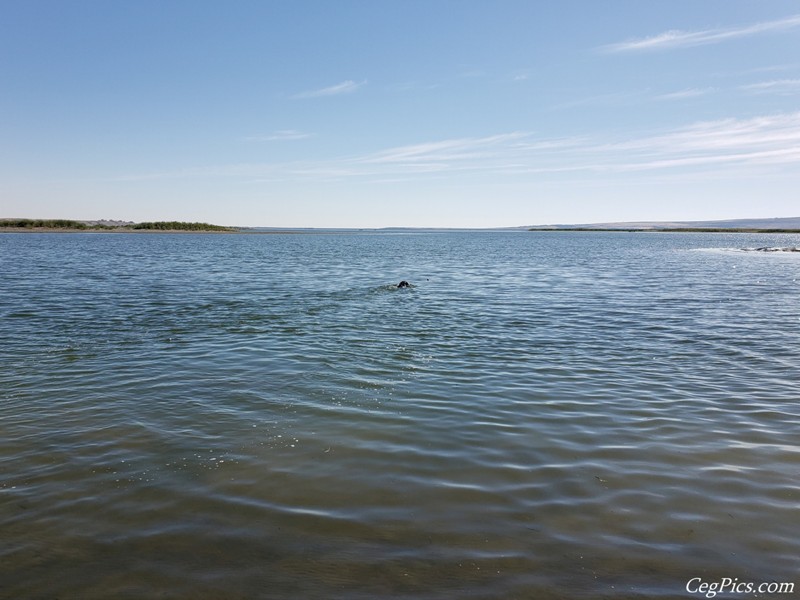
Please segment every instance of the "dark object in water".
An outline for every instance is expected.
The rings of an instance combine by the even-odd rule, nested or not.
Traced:
[[[800,248],[794,247],[760,247],[756,248],[744,248],[743,250],[747,251],[768,252],[800,252]]]
[[[396,286],[399,288],[411,287],[409,283],[407,281],[403,280]]]

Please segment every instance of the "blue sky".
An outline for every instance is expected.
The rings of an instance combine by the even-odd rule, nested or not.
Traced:
[[[800,216],[800,5],[796,1],[672,0],[668,2],[363,0],[359,1],[89,1],[0,0],[0,217],[207,221],[227,225],[342,227],[427,226],[482,227],[637,220],[680,220]]]

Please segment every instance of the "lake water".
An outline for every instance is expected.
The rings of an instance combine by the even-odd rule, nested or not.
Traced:
[[[751,246],[800,246],[800,235],[517,232],[507,233],[314,234],[310,235],[0,234],[0,597],[52,599],[219,599],[686,598],[689,579],[800,582],[800,254],[738,251]]]

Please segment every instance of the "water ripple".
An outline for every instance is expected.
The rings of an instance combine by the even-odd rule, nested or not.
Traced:
[[[0,235],[0,507],[0,577],[7,597],[136,598],[163,595],[174,598],[517,598],[679,598],[689,578],[790,581],[797,569],[800,456],[798,267],[795,253],[731,251],[724,248],[796,247],[797,236],[706,235],[552,233],[268,236]]]

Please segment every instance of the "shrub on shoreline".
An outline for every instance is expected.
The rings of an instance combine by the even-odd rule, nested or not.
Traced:
[[[170,231],[209,231],[230,232],[236,230],[233,228],[198,222],[179,222],[175,221],[163,222],[146,222],[120,226],[100,224],[90,224],[80,221],[61,219],[0,219],[0,228],[31,229],[50,229],[83,230],[127,231],[135,230]]]
[[[63,219],[2,219],[0,222],[0,227],[26,228],[53,228],[62,229],[66,228],[83,229],[88,229],[87,225],[81,222]]]
[[[130,227],[135,230],[162,230],[185,231],[232,231],[232,228],[205,223],[197,222],[184,222],[171,221],[167,222],[148,222],[136,223]]]

